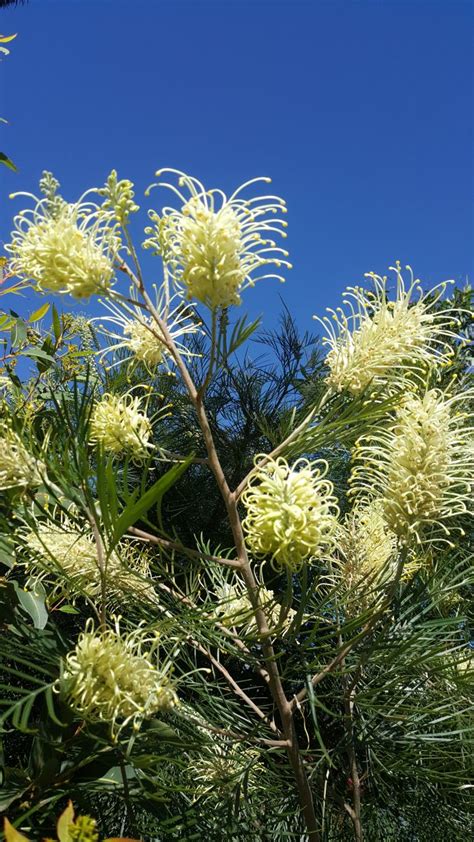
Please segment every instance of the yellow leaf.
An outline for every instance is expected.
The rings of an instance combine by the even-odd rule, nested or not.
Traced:
[[[23,835],[16,830],[5,816],[4,822],[4,826],[5,842],[29,842],[28,838]]]
[[[28,322],[33,322],[42,318],[46,315],[50,307],[50,303],[45,303],[29,317]]]
[[[8,36],[0,35],[0,43],[7,43],[13,40],[17,37],[17,33]]]
[[[71,842],[71,838],[69,833],[69,829],[74,820],[74,808],[71,800],[59,818],[57,824],[57,833],[59,842]]]

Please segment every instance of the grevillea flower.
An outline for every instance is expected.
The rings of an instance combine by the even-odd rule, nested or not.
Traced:
[[[434,539],[441,534],[449,536],[448,524],[454,518],[465,513],[472,497],[474,470],[473,430],[462,423],[465,417],[457,408],[459,402],[473,396],[468,393],[447,397],[441,391],[433,389],[426,392],[424,396],[406,395],[402,400],[392,425],[360,439],[355,452],[355,464],[351,479],[351,493],[371,498],[375,494],[381,497],[384,517],[390,529],[406,544]]]
[[[276,568],[286,567],[293,571],[298,570],[305,561],[320,555],[333,545],[338,513],[337,501],[333,494],[333,484],[325,478],[328,468],[327,463],[323,461],[311,462],[305,459],[300,459],[290,467],[286,460],[281,457],[274,459],[259,455],[255,458],[256,468],[250,483],[240,498],[248,511],[243,522],[247,543],[252,553],[258,556],[271,556],[272,564]],[[258,463],[265,459],[267,464],[259,468]]]
[[[425,294],[409,266],[410,282],[406,287],[399,262],[395,266],[390,268],[396,273],[395,299],[390,301],[386,278],[370,273],[366,275],[374,283],[374,290],[370,291],[357,287],[349,287],[344,296],[345,309],[328,310],[332,317],[317,318],[329,334],[322,341],[331,347],[325,361],[329,367],[328,384],[338,391],[346,390],[355,395],[371,384],[377,387],[386,387],[393,392],[400,391],[411,381],[424,382],[427,366],[444,364],[453,353],[449,341],[458,336],[453,330],[459,322],[453,310],[435,311],[436,305],[445,291],[448,281]]]
[[[74,650],[67,655],[57,688],[79,715],[90,721],[101,721],[109,723],[113,736],[131,721],[137,730],[142,720],[158,711],[168,711],[179,703],[170,674],[171,662],[158,663],[159,635],[147,636],[140,626],[126,636],[121,635],[118,619],[115,623],[115,628],[99,631],[94,630],[93,621],[89,618],[84,632],[80,636]]]
[[[105,451],[116,454],[129,455],[133,460],[138,462],[144,459],[152,448],[150,441],[152,430],[150,421],[142,410],[140,398],[126,394],[121,396],[105,393],[94,407],[91,417],[90,430],[90,442],[102,445]]]
[[[215,588],[218,601],[215,613],[223,625],[242,628],[249,633],[257,633],[257,626],[251,603],[245,587],[241,582],[229,583],[227,582]],[[288,630],[297,612],[290,608],[282,611],[282,605],[275,600],[274,592],[260,585],[258,594],[260,605],[265,615],[268,626],[271,630],[280,629],[283,633]]]
[[[13,488],[23,489],[36,487],[41,485],[45,467],[41,461],[33,457],[27,450],[21,439],[9,426],[1,422],[0,427],[0,490],[2,491]]]
[[[28,557],[22,561],[33,582],[46,580],[53,585],[52,593],[64,592],[73,602],[80,594],[95,600],[102,598],[102,578],[97,555],[96,543],[90,531],[82,531],[68,518],[64,517],[60,523],[49,521],[36,524],[35,530],[29,530],[21,535],[21,548],[29,550]],[[119,605],[127,598],[156,602],[156,596],[152,583],[149,578],[149,564],[144,553],[134,552],[133,545],[129,542],[121,548],[121,557],[114,551],[106,558],[104,571],[106,596],[108,603]]]
[[[188,769],[195,787],[194,797],[202,799],[226,797],[236,789],[239,784],[241,798],[245,797],[245,793],[259,788],[265,778],[265,768],[259,760],[259,752],[253,749],[228,743],[219,738],[212,741],[208,746],[204,746],[198,758],[189,757]]]
[[[370,585],[385,583],[392,579],[397,569],[397,537],[388,527],[383,515],[383,510],[379,500],[374,503],[357,507],[351,511],[337,528],[337,547],[341,556],[340,567],[340,574],[347,588],[363,588],[366,584]]]
[[[35,208],[21,211],[14,219],[15,226],[10,243],[4,246],[11,256],[10,268],[13,273],[22,278],[33,281],[38,289],[45,292],[68,293],[79,299],[108,290],[114,276],[113,260],[121,245],[114,226],[110,227],[96,204],[84,201],[86,193],[75,203],[67,203],[56,195],[58,183],[46,172],[40,185],[46,195],[41,199],[26,193],[15,194],[29,197],[36,202]]]
[[[169,370],[174,360],[165,342],[160,327],[152,317],[148,317],[137,303],[134,308],[121,308],[109,301],[102,301],[103,305],[112,315],[102,320],[119,328],[119,333],[103,328],[104,334],[112,340],[111,344],[101,352],[102,357],[109,353],[114,353],[123,348],[128,352],[126,356],[113,362],[110,368],[132,360],[138,363],[143,363],[150,372],[162,363]],[[158,290],[155,286],[155,309],[165,324],[181,356],[193,356],[180,339],[199,331],[200,323],[194,318],[192,309],[184,303],[181,295],[170,296],[167,281]],[[135,288],[130,289],[130,298],[137,300]]]
[[[228,198],[222,191],[216,189],[206,190],[203,184],[196,179],[176,170],[164,169],[155,173],[159,178],[164,172],[178,176],[178,186],[162,183],[150,187],[164,186],[172,190],[181,203],[180,209],[164,208],[161,218],[154,210],[149,214],[154,225],[144,230],[148,237],[144,244],[162,257],[179,288],[184,290],[186,296],[214,308],[240,304],[242,290],[260,280],[271,277],[283,281],[279,274],[254,274],[269,265],[290,267],[287,251],[277,247],[272,237],[275,232],[284,237],[287,223],[277,215],[286,213],[285,201],[275,196],[265,196],[242,200],[241,194],[244,189],[257,182],[271,182],[269,178],[258,178],[245,183]],[[184,195],[183,188],[190,195]]]

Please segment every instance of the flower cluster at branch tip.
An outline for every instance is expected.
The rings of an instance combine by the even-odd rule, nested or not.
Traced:
[[[0,490],[18,488],[23,489],[36,487],[41,485],[45,467],[41,461],[36,459],[29,453],[18,434],[13,431],[8,425],[0,422]]]
[[[122,348],[129,352],[127,356],[112,363],[111,368],[131,360],[144,364],[149,371],[164,363],[169,372],[173,358],[165,342],[161,328],[153,317],[146,317],[137,302],[136,306],[126,312],[110,301],[102,301],[103,305],[112,315],[102,320],[120,328],[120,333],[116,333],[101,326],[103,333],[113,341],[102,353],[102,357],[111,352],[115,353]],[[155,286],[155,309],[161,320],[165,323],[170,336],[181,356],[193,356],[180,339],[200,331],[200,324],[193,317],[193,313],[190,307],[184,303],[180,295],[170,296],[166,281],[158,290]],[[129,292],[132,299],[137,300],[133,287]]]
[[[283,457],[273,459],[261,454],[255,458],[256,468],[250,483],[241,498],[247,512],[243,525],[248,545],[252,553],[258,556],[270,556],[274,567],[278,569],[285,567],[293,571],[298,570],[305,561],[321,555],[333,545],[339,512],[331,481],[324,479],[329,466],[323,461],[312,462],[301,458],[291,467]],[[263,467],[258,466],[265,459]]]
[[[126,179],[118,180],[117,174],[116,170],[112,170],[104,187],[97,190],[98,195],[105,197],[99,212],[103,216],[109,214],[114,218],[122,225],[126,225],[130,214],[138,211],[139,207],[134,201],[133,183]]]
[[[357,586],[363,586],[368,582],[373,584],[374,579],[381,580],[385,583],[391,579],[397,570],[397,540],[395,534],[389,529],[383,516],[382,506],[378,500],[372,504],[357,507],[350,512],[337,530],[337,545],[342,557],[341,566],[341,574],[348,589]]]
[[[84,200],[86,193],[75,203],[67,203],[56,193],[58,184],[49,173],[45,173],[40,183],[44,196],[40,199],[30,194],[13,194],[27,196],[36,202],[35,208],[21,211],[15,218],[15,226],[10,243],[4,246],[11,256],[10,268],[12,272],[22,278],[33,281],[38,289],[45,292],[68,293],[79,299],[108,290],[114,276],[113,260],[120,248],[120,241],[115,228],[104,217],[95,203]]]
[[[30,530],[21,536],[22,545],[28,549],[30,556],[23,563],[33,581],[51,580],[55,583],[52,592],[65,592],[74,601],[77,596],[82,595],[95,599],[102,598],[102,578],[98,560],[96,544],[91,533],[82,531],[68,518],[63,518],[61,523],[50,521],[37,524],[35,530]],[[149,577],[149,565],[145,553],[134,553],[132,544],[128,542],[121,550],[121,556],[114,551],[105,559],[105,591],[108,602],[119,605],[125,597],[155,602],[157,597]],[[122,555],[127,563],[122,562]]]
[[[114,736],[130,722],[138,730],[143,719],[159,711],[168,711],[180,704],[170,676],[170,662],[158,665],[159,634],[148,636],[140,626],[126,636],[122,636],[117,619],[114,630],[96,631],[90,618],[84,632],[80,636],[74,650],[67,655],[62,673],[57,688],[79,714],[89,721],[102,721],[108,723]]]
[[[198,301],[212,308],[223,307],[240,304],[242,290],[260,280],[271,277],[283,281],[281,275],[268,273],[257,275],[253,273],[272,264],[277,267],[292,268],[287,260],[288,252],[278,247],[269,235],[276,233],[284,237],[287,223],[277,215],[286,213],[285,203],[281,198],[271,195],[247,199],[241,199],[242,190],[257,182],[270,183],[269,178],[258,178],[244,184],[229,197],[217,189],[206,190],[201,182],[176,170],[164,169],[155,173],[158,177],[167,172],[178,176],[178,186],[161,182],[150,187],[163,186],[168,188],[179,198],[181,209],[165,208],[161,217],[154,210],[149,213],[153,225],[144,230],[148,236],[143,245],[160,255],[169,268],[176,285],[185,291],[187,297]],[[189,196],[184,195],[183,188],[188,191]]]
[[[395,267],[391,267],[396,274],[396,293],[394,302],[388,299],[387,278],[368,273],[374,284],[374,291],[368,291],[359,287],[349,288],[344,296],[347,313],[341,308],[328,311],[332,317],[317,318],[329,335],[322,340],[331,347],[325,361],[329,367],[328,384],[339,391],[346,390],[356,395],[372,384],[377,387],[384,387],[393,392],[402,391],[410,382],[423,383],[428,366],[445,364],[452,354],[451,341],[459,335],[451,329],[459,324],[455,312],[448,310],[434,311],[449,282],[441,284],[425,294],[409,266],[410,282],[406,287],[398,261]]]
[[[381,496],[384,517],[390,529],[406,544],[438,539],[446,541],[450,532],[445,522],[465,513],[472,500],[474,464],[473,430],[462,423],[465,416],[456,410],[459,400],[470,398],[468,393],[447,398],[440,390],[432,389],[420,397],[408,394],[403,397],[391,426],[360,438],[354,455],[355,463],[351,478],[351,494],[369,498],[374,495]]]
[[[105,393],[94,407],[91,417],[90,430],[90,441],[103,446],[104,450],[111,453],[128,455],[135,461],[140,462],[147,456],[152,447],[150,440],[152,429],[151,423],[142,410],[140,398],[126,394],[121,396]]]
[[[216,595],[218,599],[218,604],[215,612],[222,624],[228,626],[243,627],[248,633],[255,633],[257,629],[256,621],[250,599],[244,586],[239,582],[234,584],[226,583],[216,588]],[[288,630],[296,614],[295,609],[282,610],[282,605],[275,600],[273,591],[261,586],[258,593],[260,605],[266,618],[270,630],[280,629],[283,633]]]

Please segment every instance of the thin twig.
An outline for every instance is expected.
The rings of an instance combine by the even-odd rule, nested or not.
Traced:
[[[148,543],[152,543],[163,547],[164,549],[175,550],[191,557],[206,561],[214,562],[237,569],[241,567],[239,560],[227,559],[217,556],[209,555],[186,547],[177,542],[172,541],[154,535],[135,527],[129,527],[128,532],[138,538]]]

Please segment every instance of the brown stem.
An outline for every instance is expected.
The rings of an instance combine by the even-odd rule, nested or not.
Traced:
[[[351,691],[347,688],[344,695],[345,719],[345,728],[348,741],[348,746],[347,751],[352,783],[352,795],[353,809],[351,816],[354,827],[355,839],[359,842],[363,842],[363,834],[361,820],[361,792],[360,779],[355,748],[353,716],[355,689]]]
[[[275,733],[280,733],[274,722],[269,719],[266,715],[242,689],[229,672],[206,648],[196,641],[192,640],[193,646],[205,656],[223,676],[236,695],[240,697],[245,703],[249,707],[256,713],[258,717],[268,725]],[[286,745],[286,741],[279,741],[280,745]]]
[[[319,828],[314,808],[312,793],[300,753],[297,736],[294,724],[292,707],[286,698],[270,638],[270,632],[265,615],[260,606],[258,595],[258,586],[248,559],[243,532],[238,511],[237,496],[230,490],[218,456],[200,392],[196,387],[188,370],[173,341],[166,324],[161,318],[146,291],[142,279],[127,268],[127,273],[141,294],[150,314],[158,325],[173,356],[196,412],[207,451],[210,466],[225,504],[239,563],[239,571],[247,588],[250,600],[253,608],[258,629],[262,639],[262,648],[269,677],[269,686],[281,719],[283,734],[287,743],[287,753],[293,772],[310,842],[319,842],[320,838]]]
[[[128,532],[133,535],[148,543],[153,543],[163,547],[165,549],[177,550],[185,555],[218,563],[227,566],[240,569],[240,562],[237,560],[227,559],[216,556],[204,554],[198,551],[183,546],[178,542],[171,541],[154,535],[143,530],[133,527],[129,527]]]

